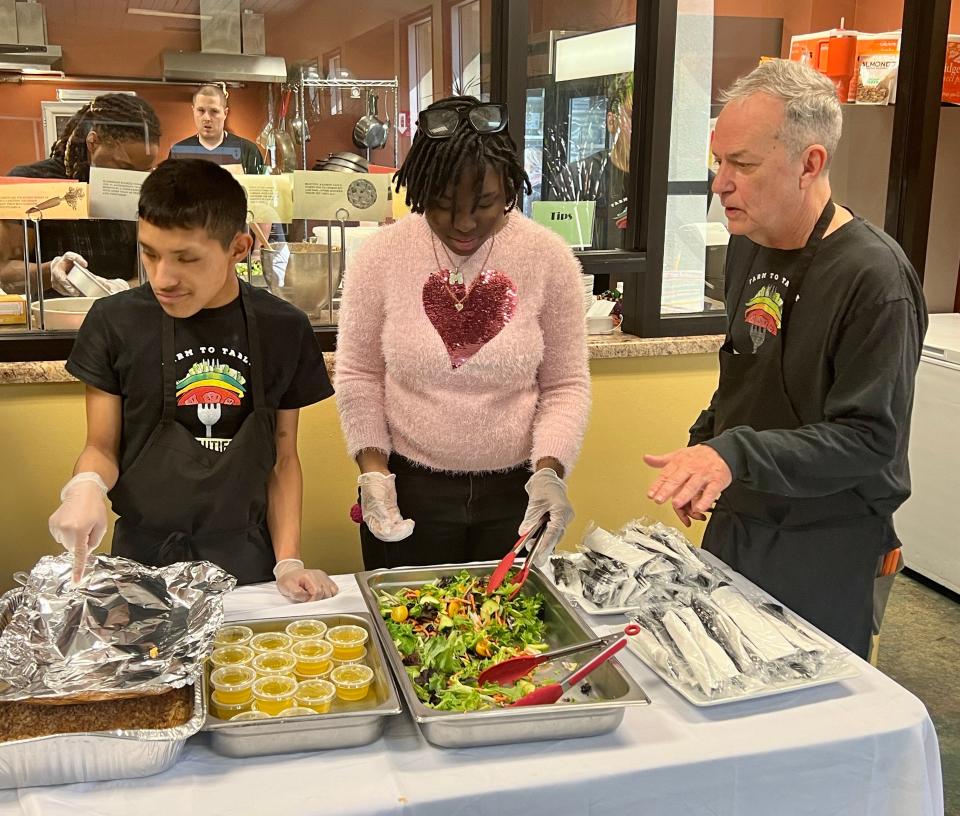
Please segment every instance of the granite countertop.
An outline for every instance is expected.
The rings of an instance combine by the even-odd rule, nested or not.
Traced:
[[[642,338],[617,332],[610,335],[593,335],[588,338],[590,360],[699,354],[716,354],[722,342],[722,336],[713,335],[655,338]],[[64,369],[64,361],[0,362],[0,384],[73,383],[77,380]],[[336,352],[323,353],[328,372],[332,375]]]

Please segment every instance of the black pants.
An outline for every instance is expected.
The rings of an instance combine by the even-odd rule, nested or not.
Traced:
[[[389,470],[395,474],[399,509],[402,517],[415,520],[415,527],[411,536],[399,542],[384,542],[374,537],[365,524],[361,524],[360,532],[364,565],[367,569],[498,560],[506,554],[518,538],[517,530],[524,516],[528,497],[523,487],[530,474],[524,466],[506,472],[457,474],[429,471],[393,453],[389,460]]]

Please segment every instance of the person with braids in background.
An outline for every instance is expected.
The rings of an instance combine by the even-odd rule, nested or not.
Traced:
[[[16,166],[6,174],[15,177],[53,179],[72,179],[88,183],[91,166],[142,171],[151,170],[159,158],[160,121],[150,104],[136,95],[112,93],[102,95],[83,106],[68,122],[48,158],[32,164]],[[40,233],[42,254],[52,260],[41,265],[44,287],[63,295],[78,296],[83,295],[66,277],[74,264],[91,268],[109,292],[127,290],[129,281],[137,278],[136,226],[134,222],[96,220],[92,221],[41,221]],[[0,285],[7,292],[23,291],[23,237],[20,222],[4,224],[2,257],[7,261],[0,266]],[[37,275],[37,259],[33,259],[32,274]]]
[[[517,208],[530,184],[507,129],[507,107],[455,96],[435,103],[420,113],[411,150],[394,178],[413,214],[384,229],[360,248],[348,265],[340,313],[335,377],[340,418],[349,453],[358,463],[363,560],[366,568],[500,559],[516,539],[550,516],[536,558],[543,564],[573,517],[564,482],[579,452],[588,417],[590,397],[580,265],[558,236],[524,217]]]

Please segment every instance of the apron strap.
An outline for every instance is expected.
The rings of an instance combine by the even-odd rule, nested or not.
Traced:
[[[790,297],[786,298],[783,305],[781,319],[781,354],[785,346],[785,337],[789,324],[789,316],[799,296],[806,273],[812,265],[825,233],[835,214],[835,205],[831,197],[820,215],[808,240],[801,252],[800,258],[791,285],[792,292]]]
[[[176,376],[174,344],[174,320],[161,307],[162,333],[162,371],[163,407],[161,423],[167,425],[176,421]]]
[[[265,392],[261,349],[257,318],[252,303],[251,290],[249,284],[239,280],[240,288],[241,302],[245,316],[247,333],[248,348],[250,363],[251,387],[254,411],[261,412],[265,409]]]

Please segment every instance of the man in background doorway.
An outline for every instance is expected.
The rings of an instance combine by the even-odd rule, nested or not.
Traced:
[[[228,95],[223,85],[207,84],[200,87],[194,94],[192,100],[193,115],[197,134],[173,144],[169,158],[199,158],[206,159],[232,170],[241,170],[246,174],[262,174],[264,167],[264,162],[257,146],[252,142],[226,130],[225,125],[229,111]]]

